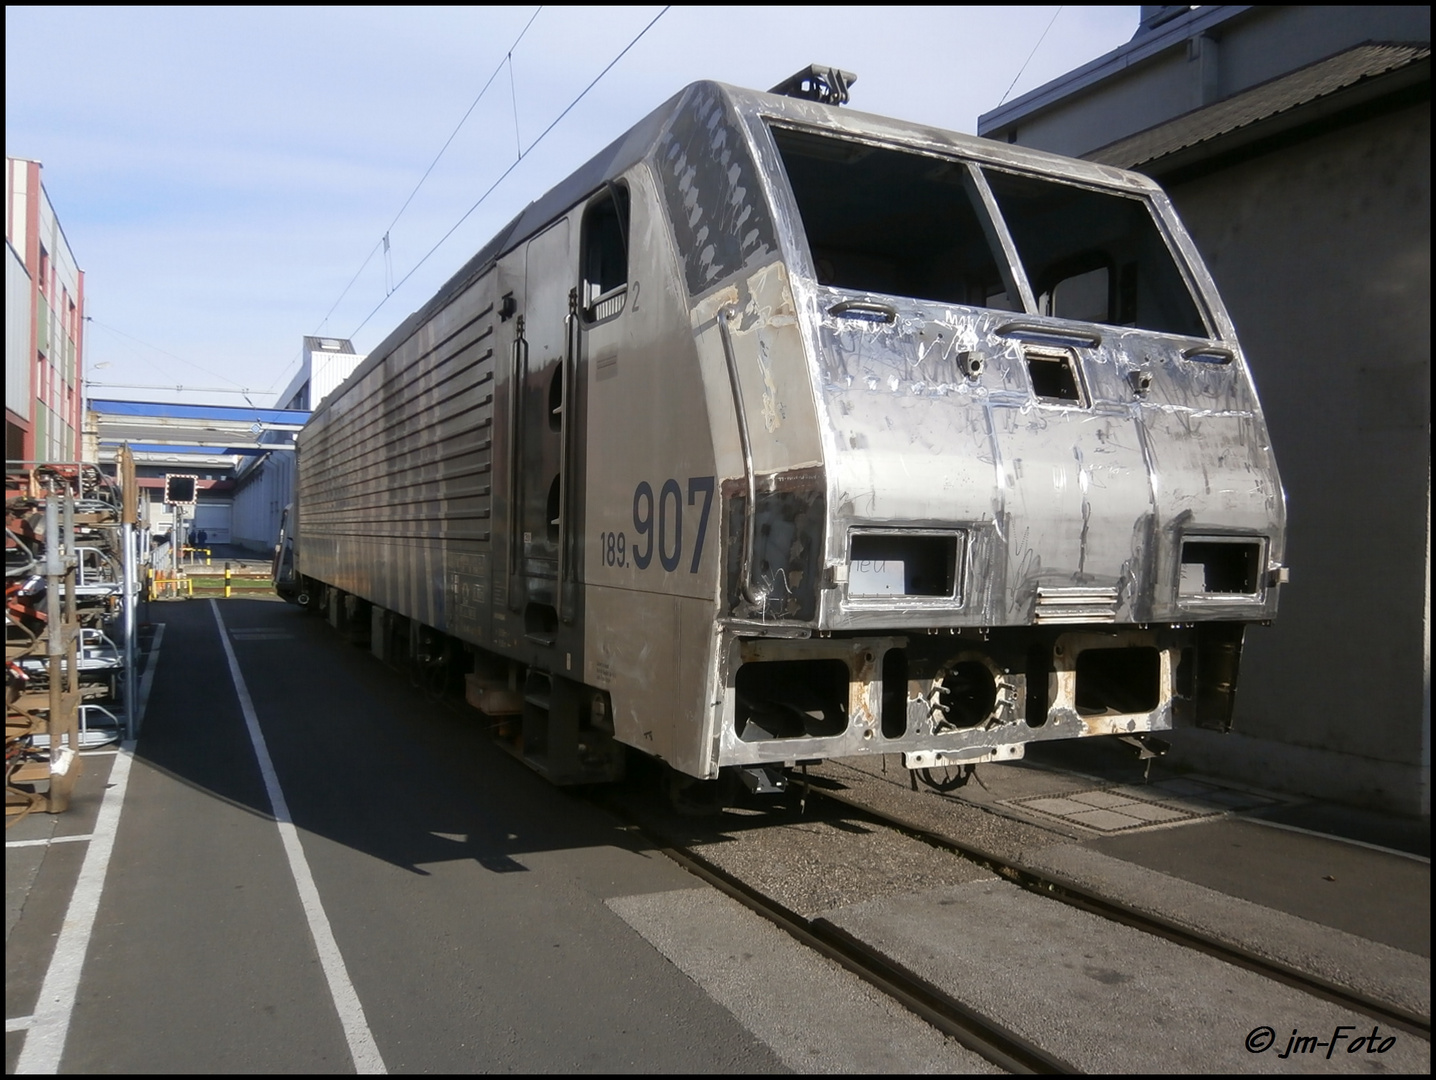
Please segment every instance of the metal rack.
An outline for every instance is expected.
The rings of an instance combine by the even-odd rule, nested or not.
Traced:
[[[122,452],[120,484],[89,463],[6,462],[6,721],[5,750],[7,827],[37,808],[53,814],[67,810],[81,766],[80,750],[103,739],[100,726],[86,721],[88,715],[114,719],[114,737],[132,736],[135,628],[135,508],[132,457]]]

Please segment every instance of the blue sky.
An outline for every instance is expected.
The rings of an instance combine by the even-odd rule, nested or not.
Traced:
[[[6,8],[6,154],[42,161],[42,177],[86,280],[88,378],[99,382],[248,390],[255,404],[268,404],[293,374],[305,333],[351,337],[360,353],[372,348],[520,209],[685,85],[706,78],[763,90],[814,61],[857,72],[852,107],[971,133],[979,115],[1117,47],[1135,33],[1138,7],[675,7],[667,11],[535,148],[534,140],[664,8],[660,6],[486,8]],[[214,393],[96,387],[93,396],[238,404],[241,399]],[[522,162],[421,266],[419,262],[520,154]],[[452,142],[396,223],[394,218],[452,134]],[[494,72],[498,77],[454,136],[456,126]],[[388,228],[392,247],[359,270]],[[408,280],[386,299],[389,283]]]

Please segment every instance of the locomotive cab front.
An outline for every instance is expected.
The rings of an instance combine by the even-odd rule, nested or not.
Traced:
[[[754,765],[899,751],[911,769],[1011,759],[1036,740],[1163,731],[1183,721],[1228,726],[1244,625],[1274,615],[1283,559],[1284,501],[1260,407],[1229,317],[1168,200],[1149,179],[1128,173],[806,103],[757,99],[740,112],[766,185],[778,261],[751,260],[729,287],[694,299],[700,343],[722,358],[733,396],[744,476],[723,482],[726,552],[720,609],[717,764]],[[791,427],[812,424],[819,448],[805,461]],[[807,373],[809,402],[792,388],[797,369]]]

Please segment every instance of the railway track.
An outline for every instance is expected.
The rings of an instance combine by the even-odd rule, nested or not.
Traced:
[[[899,815],[877,810],[838,791],[812,786],[809,798],[827,799],[878,823],[934,845],[985,867],[996,875],[1046,897],[1167,940],[1360,1013],[1406,1033],[1429,1039],[1431,1032],[1430,1017],[1379,1000],[1360,991],[1192,929],[1173,920],[1137,908],[1051,871],[1030,867],[963,840],[936,831]]]
[[[854,973],[956,1041],[1002,1069],[1016,1073],[1073,1073],[1081,1070],[991,1016],[981,1013],[822,916],[809,917],[797,912],[753,882],[703,855],[698,845],[678,841],[663,824],[623,801],[604,797],[603,805],[623,818],[653,846],[694,874],[765,918],[808,947]],[[1145,912],[1055,873],[1028,866],[887,811],[879,810],[837,791],[814,785],[803,795],[809,806],[864,825],[891,830],[955,856],[1028,891],[1206,955],[1371,1018],[1378,1023],[1429,1041],[1430,1019],[1322,977],[1199,932],[1164,917]]]
[[[655,817],[653,806],[640,796],[639,805],[609,789],[595,789],[590,797],[622,820],[651,846],[705,882],[777,926],[801,944],[851,972],[952,1039],[1007,1072],[1022,1074],[1071,1074],[1083,1071],[1032,1042],[995,1018],[976,1011],[865,942],[824,919],[803,916],[750,881],[703,855],[695,844],[676,841],[671,832],[686,830],[664,828],[673,821]],[[844,805],[842,813],[850,816],[851,810]]]
[[[688,848],[659,845],[659,850],[694,874],[780,927],[799,942],[848,969],[956,1041],[1001,1068],[1014,1073],[1075,1073],[1081,1070],[1029,1041],[995,1019],[969,1008],[859,939],[822,919],[809,919],[792,911]]]

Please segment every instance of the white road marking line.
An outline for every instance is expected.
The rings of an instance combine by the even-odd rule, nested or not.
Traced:
[[[91,838],[28,1029],[15,1072],[25,1074],[58,1072],[68,1033],[81,975],[109,864],[133,758],[134,742],[125,742],[113,765]]]
[[[90,841],[32,1017],[25,1018],[26,1040],[16,1067],[16,1073],[58,1073],[67,1037],[82,970],[99,905],[130,772],[135,742],[123,742],[116,756],[91,836],[58,839]],[[135,728],[136,732],[143,715],[158,662],[165,624],[158,624],[149,650],[151,658],[141,683]]]
[[[1241,816],[1233,819],[1262,826],[1363,848],[1426,864],[1430,863],[1430,857],[1338,835],[1309,829],[1252,816]]]
[[[47,846],[52,844],[78,842],[86,842],[93,839],[93,834],[89,835],[76,835],[12,841],[6,841],[5,845],[6,849],[17,848]]]
[[[21,1031],[25,1031],[30,1027],[33,1022],[33,1016],[6,1018],[6,1033]]]
[[[210,601],[233,681],[291,870],[338,1016],[343,1027],[356,1071],[360,1073],[383,1073],[387,1071],[338,947],[284,797],[249,694],[216,601]]]

